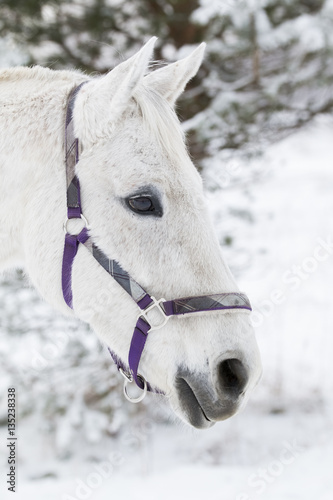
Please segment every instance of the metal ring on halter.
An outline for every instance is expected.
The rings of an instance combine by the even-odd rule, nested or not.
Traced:
[[[66,235],[68,233],[67,226],[67,225],[70,220],[74,220],[74,218],[66,218],[65,223],[64,221],[63,228]],[[79,218],[84,222],[84,228],[85,226],[88,230],[89,228],[89,224],[87,220],[83,214],[82,215],[81,213]],[[78,217],[75,218],[78,219]]]
[[[121,368],[119,368],[119,372],[122,374],[125,379],[123,389],[124,394],[126,399],[132,403],[138,403],[142,401],[145,397],[147,393],[147,383],[144,377],[138,374],[137,376],[141,379],[144,385],[142,394],[139,397],[135,398],[131,398],[128,394],[126,389],[128,384],[132,383],[134,380],[132,375],[127,373]]]

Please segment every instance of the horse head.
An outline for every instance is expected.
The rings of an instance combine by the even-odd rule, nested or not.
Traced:
[[[189,81],[197,72],[203,57],[204,43],[186,58],[151,72],[148,68],[155,39],[151,39],[136,55],[118,65],[106,75],[92,78],[72,72],[72,86],[87,80],[77,93],[73,107],[73,132],[80,145],[79,158],[75,166],[75,173],[79,181],[82,213],[88,222],[88,233],[93,246],[111,261],[119,264],[129,276],[152,296],[169,301],[184,297],[240,294],[237,286],[223,258],[209,215],[201,178],[187,152],[181,127],[175,112],[175,103]],[[205,428],[236,413],[244,404],[260,376],[261,368],[259,353],[247,310],[238,307],[173,316],[157,330],[150,331],[140,360],[139,373],[153,389],[165,395],[177,415],[197,428]],[[135,301],[105,270],[85,247],[80,244],[71,269],[72,306],[75,315],[90,324],[97,334],[109,347],[116,358],[126,365],[133,328],[140,312]],[[47,300],[59,309],[70,312],[61,293],[61,258],[63,250],[63,236],[61,218],[65,219],[66,199],[65,170],[59,159],[62,169],[57,171],[57,182],[42,195],[47,201],[42,208],[35,200],[31,220],[56,220],[46,236],[46,224],[41,221],[36,231],[27,232],[27,266],[33,281]],[[66,231],[76,232],[81,222],[75,219],[66,222]],[[153,307],[148,314],[153,320],[161,314],[160,307]],[[49,149],[43,159],[56,153]],[[46,182],[45,176],[40,175],[40,182]]]

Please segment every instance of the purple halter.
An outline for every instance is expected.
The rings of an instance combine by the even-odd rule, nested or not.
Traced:
[[[163,299],[157,300],[151,296],[115,261],[108,258],[91,239],[88,232],[88,223],[82,213],[80,193],[80,184],[75,172],[75,167],[79,160],[79,140],[74,136],[73,119],[73,112],[75,99],[80,89],[84,83],[72,90],[69,97],[66,115],[65,138],[67,190],[67,218],[64,224],[65,240],[62,268],[62,288],[64,300],[69,307],[73,309],[72,284],[72,266],[80,243],[86,247],[97,261],[120,285],[133,299],[141,310],[136,323],[129,350],[128,366],[109,349],[111,355],[119,370],[125,378],[124,392],[127,399],[133,402],[141,401],[148,391],[163,393],[152,386],[138,373],[139,362],[150,331],[162,328],[171,316],[183,315],[195,312],[240,309],[252,311],[249,300],[245,294],[239,293],[225,293],[168,300]],[[67,230],[68,219],[82,219],[85,226],[77,235],[69,234]],[[143,394],[135,399],[129,397],[126,390],[127,384],[134,381],[143,390]],[[157,324],[151,324],[147,314],[154,309],[159,312],[160,320]]]

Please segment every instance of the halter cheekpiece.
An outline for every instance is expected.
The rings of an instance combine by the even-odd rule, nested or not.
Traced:
[[[127,365],[109,348],[110,353],[120,372],[125,377],[124,388],[124,393],[127,399],[133,402],[138,402],[142,400],[148,391],[161,392],[150,385],[138,371],[139,363],[149,332],[163,328],[171,316],[183,315],[197,312],[222,310],[226,311],[234,309],[251,311],[251,305],[246,295],[242,293],[224,293],[183,298],[172,300],[156,299],[144,290],[115,260],[109,259],[97,246],[98,242],[94,242],[90,236],[88,222],[82,212],[79,180],[74,169],[79,160],[79,142],[74,133],[73,114],[75,99],[80,89],[86,82],[84,82],[71,91],[68,101],[65,126],[65,155],[67,186],[67,218],[64,224],[65,240],[62,267],[62,288],[64,300],[69,307],[73,309],[72,284],[72,266],[80,243],[86,247],[97,261],[119,284],[133,299],[139,307],[139,313],[130,345]],[[77,234],[70,234],[67,229],[69,219],[81,219],[85,227]],[[134,381],[143,391],[141,396],[135,399],[131,398],[127,393],[127,385]],[[157,311],[159,319],[154,325],[148,318],[148,314],[153,310]]]

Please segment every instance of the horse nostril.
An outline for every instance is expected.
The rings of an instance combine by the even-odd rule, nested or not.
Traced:
[[[247,371],[242,362],[235,358],[227,359],[221,362],[218,367],[218,381],[219,389],[223,389],[223,392],[235,397],[240,395],[240,394],[244,389],[247,384],[248,380],[248,376]]]

